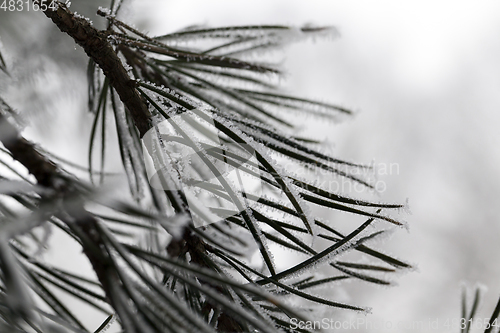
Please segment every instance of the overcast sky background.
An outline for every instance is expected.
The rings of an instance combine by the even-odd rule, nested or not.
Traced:
[[[126,19],[154,34],[161,34],[193,24],[203,23],[211,26],[256,24],[333,25],[342,33],[339,39],[302,42],[288,48],[284,54],[284,67],[290,72],[284,86],[286,91],[352,108],[358,112],[354,118],[338,125],[310,121],[311,129],[303,133],[328,140],[336,156],[360,162],[397,163],[399,172],[381,177],[388,187],[376,200],[404,202],[408,197],[412,215],[400,215],[409,223],[410,232],[399,230],[379,248],[419,266],[417,271],[397,277],[398,286],[387,289],[357,282],[348,284],[344,294],[332,289],[333,294],[350,303],[373,307],[373,313],[364,319],[373,323],[402,321],[406,324],[439,318],[441,324],[460,315],[460,285],[462,281],[481,282],[489,288],[479,313],[479,318],[489,318],[500,292],[500,264],[498,260],[500,228],[497,210],[500,187],[498,172],[500,158],[498,125],[500,121],[500,1],[260,1],[201,1],[185,0],[165,1],[141,0],[127,7]],[[90,118],[85,119],[74,105],[86,102],[84,77],[80,82],[72,81],[74,90],[66,98],[58,99],[57,111],[51,111],[53,126],[59,126],[57,131],[48,131],[49,126],[34,116],[27,134],[65,157],[86,148]],[[18,51],[37,57],[36,38],[50,22],[39,13],[4,15],[0,16],[20,25],[20,19],[29,19],[30,34],[2,34],[5,46],[24,43],[31,38],[31,49]],[[75,59],[75,66],[85,65],[84,53],[69,40],[56,33],[51,43],[51,52]],[[63,76],[55,80],[46,79],[35,84],[41,85],[46,93],[70,88],[67,67]],[[95,7],[88,2],[73,1],[73,7],[95,21]],[[12,95],[13,104],[22,111],[37,101],[37,95],[17,101]],[[53,256],[65,256],[69,266],[82,264],[72,262],[68,244],[58,244],[68,250]],[[385,330],[369,330],[371,332],[432,332],[432,329]],[[340,320],[353,319],[353,313],[341,311],[334,313]],[[44,62],[30,64],[34,72]],[[439,332],[459,332],[440,326]],[[81,154],[81,163],[86,164],[85,154]]]

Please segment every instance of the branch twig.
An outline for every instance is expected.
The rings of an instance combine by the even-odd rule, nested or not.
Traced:
[[[54,22],[60,30],[73,38],[75,42],[83,48],[87,55],[97,63],[103,71],[105,76],[110,80],[111,86],[115,89],[124,105],[127,107],[141,136],[142,137],[151,127],[150,119],[151,115],[145,103],[138,92],[135,88],[135,82],[131,79],[108,39],[108,34],[104,31],[100,31],[93,27],[86,19],[75,16],[64,4],[60,3],[56,11],[48,8],[43,13]],[[35,0],[38,4],[41,0]]]

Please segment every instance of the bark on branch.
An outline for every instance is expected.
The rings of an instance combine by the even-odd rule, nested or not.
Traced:
[[[57,188],[58,184],[56,183],[55,176],[57,173],[56,165],[46,158],[36,150],[35,146],[30,142],[24,139],[19,133],[16,127],[10,123],[0,109],[0,141],[4,144],[5,148],[11,152],[13,158],[25,166],[36,179],[39,184],[49,188]]]

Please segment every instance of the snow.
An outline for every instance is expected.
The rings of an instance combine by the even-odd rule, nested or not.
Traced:
[[[98,7],[98,11],[99,11],[103,13],[107,16],[111,15],[111,10],[109,8],[105,8],[101,6]]]
[[[93,22],[88,18],[84,16],[79,14],[75,11],[73,14],[74,17],[77,18],[85,20],[85,21],[91,25],[93,25]]]

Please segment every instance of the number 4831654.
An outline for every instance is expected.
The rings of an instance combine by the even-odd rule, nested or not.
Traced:
[[[3,0],[0,6],[0,10],[13,12],[14,11],[45,11],[49,9],[56,10],[58,6],[57,1],[53,0],[41,0],[36,2],[28,0]]]

